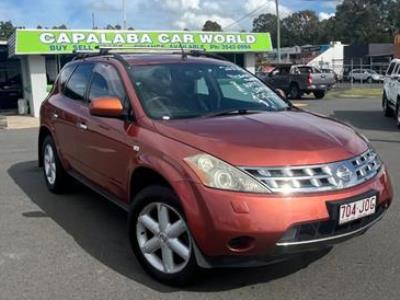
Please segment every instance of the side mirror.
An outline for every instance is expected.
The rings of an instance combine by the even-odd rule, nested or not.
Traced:
[[[285,92],[284,91],[280,89],[276,89],[276,91],[275,89],[276,93],[280,95],[283,99],[287,100],[287,96]]]
[[[114,118],[118,118],[122,116],[123,114],[123,107],[121,103],[120,99],[119,99],[115,97],[101,97],[93,99],[90,103],[89,108],[89,110],[90,114],[94,116]]]

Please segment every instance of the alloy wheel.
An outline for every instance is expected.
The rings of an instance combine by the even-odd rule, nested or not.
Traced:
[[[188,263],[191,257],[192,249],[192,240],[185,221],[181,214],[172,207],[164,203],[155,202],[148,205],[142,210],[137,219],[136,228],[136,234],[139,247],[144,257],[150,265],[159,271],[168,274],[174,274],[180,272]]]
[[[49,184],[53,185],[55,183],[56,179],[56,164],[55,155],[52,147],[49,143],[45,146],[44,157],[44,166],[46,178],[49,183]]]

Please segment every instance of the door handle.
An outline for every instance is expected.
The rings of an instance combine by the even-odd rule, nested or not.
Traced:
[[[55,120],[56,119],[60,116],[55,112],[52,114],[52,116]]]
[[[78,126],[79,128],[83,130],[87,130],[88,128],[88,126],[87,125],[83,123],[79,123]]]

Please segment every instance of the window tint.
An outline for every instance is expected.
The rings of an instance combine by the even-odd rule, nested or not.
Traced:
[[[72,65],[64,68],[63,69],[60,74],[59,81],[59,88],[61,92],[63,92],[65,88],[65,86],[69,79],[72,73],[76,67],[76,65]]]
[[[206,81],[203,77],[200,79],[196,80],[196,85],[195,94],[203,95],[207,95],[208,96],[210,94],[209,91]]]
[[[132,79],[140,100],[146,112],[151,118],[168,120],[172,119],[200,117],[227,110],[238,109],[253,110],[259,112],[266,112],[279,111],[287,109],[287,104],[263,83],[255,77],[235,65],[227,64],[213,64],[180,63],[176,64],[167,64],[136,66],[130,71]]]
[[[125,98],[125,93],[123,85],[119,76],[117,72],[114,67],[108,64],[99,63],[95,66],[92,81],[89,92],[89,100],[92,101],[96,98],[109,96],[119,98],[123,102]]]
[[[398,74],[400,70],[399,71],[400,67],[400,64],[395,64],[395,69],[394,67],[392,72],[391,75],[397,75]]]
[[[75,100],[83,100],[86,92],[86,90],[90,80],[93,67],[92,64],[80,64],[77,68],[73,73],[63,93],[68,97]]]
[[[387,75],[391,75],[396,64],[394,63],[396,62],[392,62],[389,67],[387,71]]]

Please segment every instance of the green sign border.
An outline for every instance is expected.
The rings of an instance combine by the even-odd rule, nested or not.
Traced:
[[[174,49],[182,47],[186,49],[203,49],[208,52],[246,53],[247,52],[266,52],[273,51],[271,37],[269,33],[206,32],[176,31],[143,31],[103,30],[54,30],[32,29],[17,29],[14,35],[10,40],[11,46],[14,55],[66,54],[71,54],[77,51],[86,52],[98,52],[97,46],[107,47],[146,48],[155,48]]]

